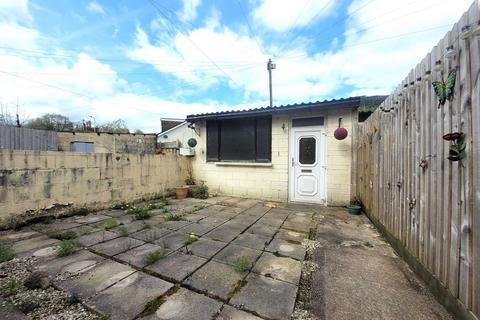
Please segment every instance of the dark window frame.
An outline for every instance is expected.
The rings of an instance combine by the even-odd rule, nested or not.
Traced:
[[[257,163],[270,163],[272,154],[271,150],[272,148],[272,116],[268,116],[254,117],[236,118],[212,120],[206,120],[206,149],[207,147],[206,158],[206,162],[234,162]],[[243,120],[247,125],[249,121],[254,121],[253,134],[253,158],[249,159],[240,159],[241,157],[237,159],[225,159],[222,155],[222,141],[225,142],[225,137],[222,138],[222,127],[228,124],[229,121],[241,121]],[[264,143],[260,147],[258,134],[259,128],[259,122],[261,121],[265,122],[266,119],[266,127],[260,128],[268,134],[267,139],[263,136],[261,137]],[[231,158],[231,149],[229,153]]]

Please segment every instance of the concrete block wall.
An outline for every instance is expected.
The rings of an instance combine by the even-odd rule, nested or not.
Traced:
[[[225,166],[224,163],[206,162],[206,122],[200,122],[195,125],[201,134],[197,138],[196,156],[192,160],[192,167],[196,181],[205,181],[212,192],[218,192],[219,194],[254,198],[277,201],[288,201],[289,139],[289,127],[292,119],[296,118],[324,116],[327,135],[327,146],[326,150],[327,158],[327,174],[326,178],[327,186],[327,204],[332,205],[344,205],[350,201],[351,173],[352,123],[358,114],[350,109],[334,109],[323,111],[310,111],[290,113],[278,113],[272,115],[272,158],[269,167],[264,164],[254,165],[237,164]],[[333,136],[333,132],[338,126],[338,117],[342,117],[342,125],[350,132],[346,140],[338,141]]]
[[[67,205],[71,207],[101,207],[124,201],[128,202],[162,195],[165,190],[183,184],[188,172],[189,159],[178,155],[173,151],[158,155],[91,153],[40,151],[0,150],[0,224],[11,216],[20,215],[28,211],[41,210],[57,205]]]

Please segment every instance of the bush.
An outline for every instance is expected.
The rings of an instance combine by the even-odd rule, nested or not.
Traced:
[[[63,240],[58,247],[57,251],[57,255],[60,257],[66,256],[70,255],[74,253],[78,246],[76,242],[72,240]]]
[[[206,185],[202,185],[198,187],[198,189],[194,192],[193,193],[193,197],[196,198],[202,199],[206,199],[209,197],[208,188]]]
[[[3,262],[8,261],[14,258],[15,257],[15,253],[11,245],[1,242],[0,243],[0,263]]]
[[[189,175],[185,180],[185,184],[188,185],[195,185],[195,181],[192,175]]]

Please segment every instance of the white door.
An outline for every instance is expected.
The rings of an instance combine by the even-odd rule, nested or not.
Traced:
[[[304,127],[292,127],[290,133],[290,177],[289,182],[290,200],[296,202],[319,203],[325,203],[325,143],[324,126],[306,126]]]

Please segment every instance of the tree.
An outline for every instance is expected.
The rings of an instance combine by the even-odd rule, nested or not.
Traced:
[[[100,126],[99,128],[101,132],[116,133],[129,133],[129,130],[125,121],[121,119],[117,119],[117,120],[106,123]]]
[[[144,132],[142,130],[138,129],[137,128],[134,132],[134,134],[144,134]]]
[[[68,117],[58,114],[49,113],[39,117],[38,117],[28,122],[25,126],[26,128],[46,130],[57,131],[73,131],[73,123]]]

